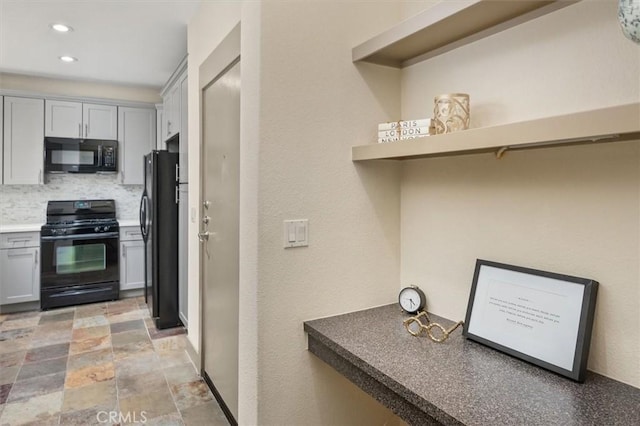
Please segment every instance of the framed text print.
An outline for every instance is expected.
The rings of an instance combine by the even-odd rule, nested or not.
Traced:
[[[598,282],[588,279],[575,277],[477,259],[463,333],[465,337],[570,378],[582,383],[585,378],[597,294]]]

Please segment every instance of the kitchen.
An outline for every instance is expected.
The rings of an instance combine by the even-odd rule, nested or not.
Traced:
[[[0,67],[0,92],[3,129],[0,196],[1,259],[0,266],[0,316],[2,320],[2,356],[26,355],[3,363],[1,423],[20,424],[14,415],[25,408],[38,416],[37,397],[60,394],[61,389],[75,389],[69,381],[74,369],[70,366],[61,384],[60,368],[42,372],[56,385],[44,392],[27,372],[67,358],[53,349],[54,359],[34,353],[58,345],[67,345],[70,359],[79,366],[111,345],[117,355],[99,364],[109,372],[97,384],[109,387],[107,400],[102,400],[109,416],[117,405],[128,404],[124,399],[110,400],[116,389],[133,400],[155,389],[140,386],[146,367],[131,368],[136,356],[152,355],[146,364],[158,369],[160,381],[169,376],[157,397],[169,401],[164,413],[152,410],[154,403],[131,405],[133,415],[168,419],[195,424],[202,415],[214,416],[219,409],[184,349],[188,331],[186,230],[188,219],[187,148],[186,25],[197,4],[134,5],[128,10],[108,5],[82,4],[33,5],[3,1],[2,63]],[[64,422],[95,422],[99,399],[81,404],[60,400]],[[145,31],[139,45],[125,48],[132,32]],[[105,29],[109,18],[119,17],[120,31],[112,32]],[[73,50],[78,62],[65,63],[57,57]],[[122,72],[121,64],[134,63],[144,54],[145,61]],[[58,325],[55,332],[32,322],[42,315],[42,324]],[[21,316],[29,317],[30,327],[19,329]],[[17,38],[35,43],[32,49],[16,43]],[[145,201],[145,225],[141,226],[141,202]],[[139,26],[142,18],[147,18],[147,28]],[[163,151],[145,158],[154,149]],[[23,339],[11,341],[16,332]],[[78,387],[90,394],[92,387]],[[28,362],[32,355],[38,362]]]
[[[188,26],[189,146],[189,181],[194,220],[189,223],[190,289],[198,289],[200,268],[198,233],[201,229],[199,143],[201,132],[199,96],[200,66],[238,23],[242,22],[241,253],[239,320],[239,423],[250,424],[397,424],[394,413],[308,351],[303,322],[395,302],[401,286],[414,283],[424,289],[435,313],[454,320],[464,316],[474,260],[482,256],[549,270],[582,271],[602,282],[595,323],[590,369],[637,387],[638,321],[638,152],[634,142],[508,152],[499,162],[493,153],[400,161],[351,162],[351,147],[374,143],[377,123],[430,114],[435,95],[460,90],[471,94],[472,127],[483,127],[636,103],[639,97],[637,47],[620,34],[615,2],[582,1],[521,25],[400,70],[352,61],[351,48],[427,8],[428,2],[317,3],[313,2],[205,2]],[[309,247],[283,250],[283,220],[309,219]],[[189,344],[196,350],[202,345],[198,290],[189,292]]]

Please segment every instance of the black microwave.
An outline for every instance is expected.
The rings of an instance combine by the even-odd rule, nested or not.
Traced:
[[[117,172],[118,158],[117,160],[118,142],[114,140],[77,139],[65,138],[56,138],[50,137],[45,139],[45,172],[52,173],[113,173]]]

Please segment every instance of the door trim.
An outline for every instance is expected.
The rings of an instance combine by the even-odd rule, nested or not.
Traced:
[[[200,66],[199,71],[198,93],[199,97],[199,126],[200,130],[199,147],[200,186],[198,199],[199,205],[200,219],[205,216],[203,204],[205,197],[204,191],[205,187],[204,182],[206,178],[204,160],[205,156],[204,135],[204,120],[203,116],[204,110],[204,91],[240,61],[241,43],[241,23],[239,22],[220,43]],[[204,275],[205,255],[204,246],[200,243],[199,248],[199,293],[200,297],[199,310],[199,320],[200,324],[199,337],[199,348],[200,370],[201,376],[206,377],[204,359],[204,330],[205,326],[204,321],[205,304],[204,297]],[[237,421],[209,379],[207,383],[224,413],[231,425],[238,425]],[[198,233],[201,229],[201,221],[198,221]]]

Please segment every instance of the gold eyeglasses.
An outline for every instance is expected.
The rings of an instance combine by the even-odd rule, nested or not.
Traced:
[[[447,330],[440,324],[432,322],[426,311],[422,311],[415,316],[409,318],[403,321],[405,327],[410,334],[414,336],[419,336],[422,332],[426,332],[427,336],[433,341],[438,343],[443,342],[448,338],[451,333],[464,323],[463,321],[459,321]],[[426,323],[423,323],[420,319],[422,318],[426,319]],[[433,332],[434,328],[437,331]]]

